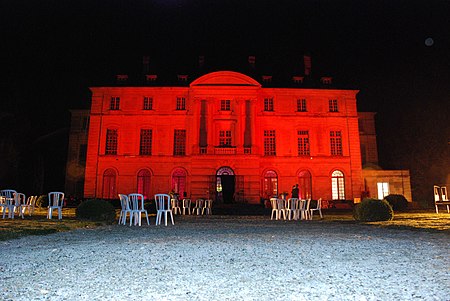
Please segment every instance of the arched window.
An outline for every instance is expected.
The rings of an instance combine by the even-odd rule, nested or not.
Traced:
[[[186,191],[186,174],[185,170],[181,168],[176,168],[172,174],[172,189],[176,194],[177,192],[181,198],[183,196],[185,191]]]
[[[331,181],[332,179],[332,199],[335,200],[345,200],[345,182],[344,175],[341,171],[337,170],[335,170],[334,172],[333,170]]]
[[[278,196],[278,181],[277,174],[274,170],[269,170],[265,172],[264,177],[263,190],[264,188],[264,196],[265,198],[269,198],[274,196]]]
[[[116,173],[114,169],[106,169],[103,175],[103,183],[102,198],[107,199],[112,199],[117,198],[116,187]]]
[[[310,172],[306,170],[301,170],[298,175],[299,193],[299,198],[302,199],[308,199],[312,198],[312,185],[311,176]]]
[[[150,171],[146,169],[143,169],[138,172],[137,177],[137,191],[138,193],[143,195],[145,199],[149,199],[150,197],[150,185],[151,175]]]

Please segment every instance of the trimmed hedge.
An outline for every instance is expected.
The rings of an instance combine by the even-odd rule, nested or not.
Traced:
[[[402,195],[400,194],[391,194],[387,196],[384,199],[390,204],[394,211],[403,211],[407,209],[408,203],[407,199]]]
[[[355,206],[353,215],[354,215],[355,220],[360,221],[368,222],[379,221],[388,221],[393,219],[394,213],[390,204],[385,200],[380,200],[376,199],[366,198],[359,205]]]
[[[85,220],[103,222],[110,224],[115,223],[116,213],[114,206],[111,203],[104,200],[98,199],[91,199],[81,203],[76,209],[76,217],[81,220]]]

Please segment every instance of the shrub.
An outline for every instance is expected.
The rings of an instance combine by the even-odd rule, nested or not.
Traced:
[[[355,207],[354,212],[354,216],[355,220],[368,222],[377,221],[385,221],[392,220],[393,216],[393,211],[391,205],[385,200],[380,200],[376,199],[366,198],[359,204]]]
[[[391,194],[387,196],[386,195],[385,199],[391,206],[392,207],[394,211],[402,211],[407,209],[408,203],[407,199],[402,195],[400,194]]]
[[[40,195],[37,199],[35,203],[35,207],[36,206],[40,208],[44,208],[48,207],[48,195]]]
[[[105,200],[97,199],[91,199],[81,203],[76,209],[76,216],[78,219],[85,220],[102,222],[109,223],[114,223],[116,216],[116,212],[113,205]]]

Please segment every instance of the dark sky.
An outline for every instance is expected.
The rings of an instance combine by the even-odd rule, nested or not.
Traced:
[[[256,55],[257,64],[267,63],[282,69],[301,64],[304,53],[312,55],[312,73],[317,76],[326,75],[333,76],[338,83],[361,90],[358,99],[359,110],[377,111],[381,117],[401,113],[404,107],[410,107],[427,102],[448,111],[450,90],[450,1],[336,0],[255,1],[215,0],[200,1],[180,0],[87,1],[43,0],[38,1],[0,0],[0,16],[2,83],[4,110],[19,110],[24,117],[34,121],[38,115],[45,118],[46,122],[39,122],[35,128],[39,135],[68,124],[68,108],[89,108],[89,87],[110,80],[115,73],[127,73],[141,69],[142,55],[148,55],[153,63],[175,70],[196,62],[198,55],[205,55],[206,60],[225,67],[232,62],[245,61],[248,55]],[[424,43],[429,37],[434,42],[428,46]],[[44,117],[56,114],[54,119]]]

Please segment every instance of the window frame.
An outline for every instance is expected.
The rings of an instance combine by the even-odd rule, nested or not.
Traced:
[[[307,106],[306,99],[304,98],[298,98],[297,101],[297,112],[307,112]]]
[[[153,132],[152,129],[142,129],[141,128],[140,133],[140,134],[139,155],[144,156],[148,156],[152,155]]]
[[[112,111],[120,110],[120,97],[118,96],[111,96],[109,109]]]
[[[338,100],[336,99],[329,99],[329,112],[334,112],[332,113],[339,112]]]
[[[176,110],[178,111],[182,111],[186,110],[186,98],[181,96],[176,98]]]
[[[276,131],[274,130],[264,130],[264,144],[263,142],[264,150],[264,156],[276,156]]]
[[[175,129],[174,132],[173,156],[185,156],[186,154],[186,130],[184,129]]]
[[[117,155],[118,151],[118,129],[108,128],[106,131],[105,151],[105,155]]]
[[[310,148],[309,131],[307,130],[298,130],[297,133],[297,140],[298,152],[298,156],[310,156]]]
[[[264,99],[264,111],[267,112],[274,112],[274,98],[272,97],[267,97],[265,98]]]
[[[147,110],[153,110],[153,97],[148,96],[144,96],[143,103],[143,110],[149,111]]]
[[[333,130],[335,131],[330,131],[330,152],[332,156],[343,156],[343,150],[342,135],[342,131],[338,130]]]

